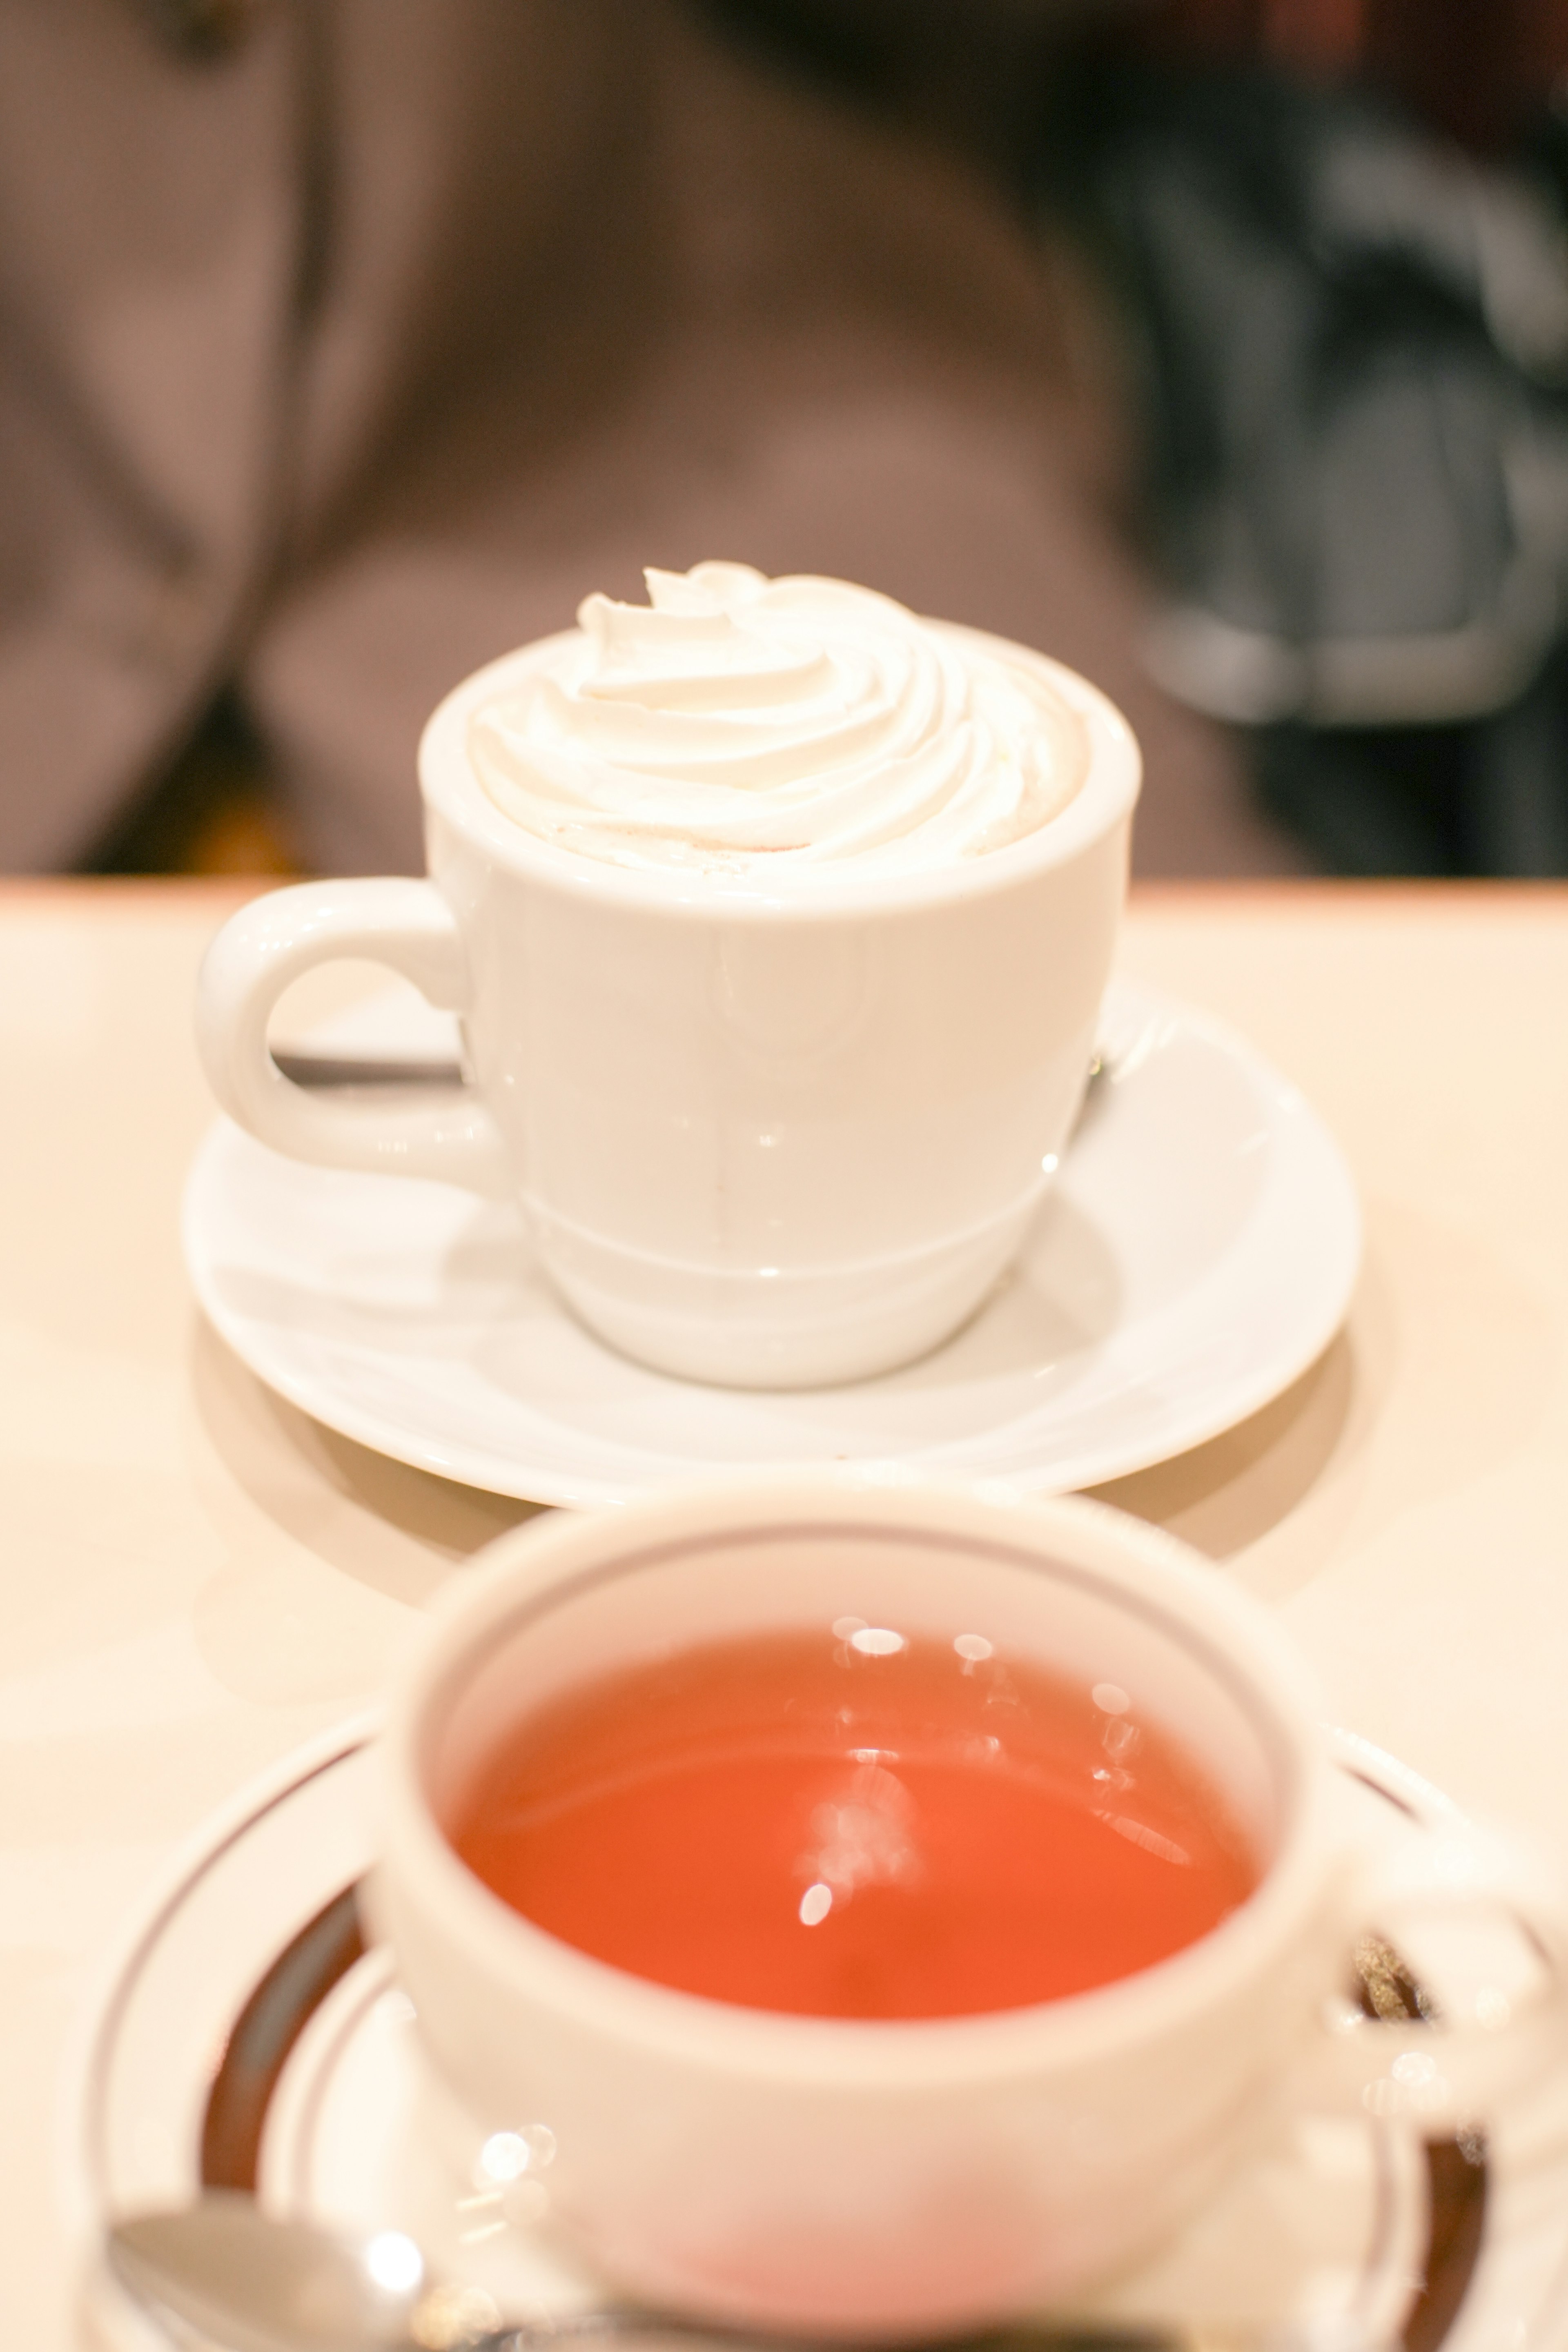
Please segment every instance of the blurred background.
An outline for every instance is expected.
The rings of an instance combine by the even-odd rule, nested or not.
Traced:
[[[0,863],[15,871],[388,871],[421,863],[413,748],[430,705],[478,662],[569,621],[590,589],[637,595],[638,568],[720,557],[862,579],[922,609],[1037,643],[1097,677],[1133,718],[1149,765],[1136,861],[1149,874],[1568,875],[1568,0],[8,0],[0,39]]]

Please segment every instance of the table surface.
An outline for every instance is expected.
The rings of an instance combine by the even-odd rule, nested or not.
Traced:
[[[206,884],[0,886],[0,1056],[7,1102],[0,1186],[0,1436],[5,1538],[0,1562],[0,2170],[4,2340],[47,2352],[69,2344],[68,2290],[50,2166],[61,2047],[96,1957],[166,1851],[255,1769],[375,1699],[433,1596],[479,1546],[528,1511],[375,1457],[268,1395],[201,1323],[181,1266],[176,1220],[184,1172],[212,1113],[192,1046],[189,1006],[200,952],[241,889]],[[1332,1713],[1484,1811],[1568,1851],[1568,890],[1311,885],[1145,887],[1131,907],[1121,967],[1215,1012],[1246,1032],[1311,1098],[1346,1150],[1367,1212],[1367,1258],[1347,1328],[1303,1380],[1253,1420],[1188,1455],[1100,1491],[1185,1538],[1281,1614],[1316,1667]]]

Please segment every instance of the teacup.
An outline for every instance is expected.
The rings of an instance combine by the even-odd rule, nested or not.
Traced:
[[[1059,1160],[1082,1097],[1122,900],[1140,760],[1128,727],[1096,688],[1039,654],[905,615],[945,661],[1005,664],[1064,713],[1083,747],[1083,777],[1057,812],[1005,845],[905,870],[625,866],[578,852],[513,821],[476,770],[475,723],[558,672],[567,638],[525,647],[460,685],[432,717],[419,752],[430,879],[334,881],[284,889],[247,907],[215,941],[199,982],[197,1033],[213,1090],[232,1117],[276,1150],[324,1165],[436,1178],[521,1200],[542,1265],[582,1320],[624,1352],[683,1377],[753,1387],[813,1385],[864,1377],[924,1353],[973,1312],[1016,1252]],[[285,1078],[267,1050],[267,1020],[282,990],[313,964],[348,956],[387,963],[461,1019],[471,1084],[396,1100],[303,1090]]]
[[[384,1744],[384,1843],[371,1895],[436,2068],[481,2143],[554,2148],[544,2183],[553,2222],[623,2288],[657,2304],[724,2322],[853,2336],[922,2335],[995,2322],[1066,2299],[1174,2227],[1210,2190],[1288,2092],[1330,2108],[1412,2106],[1451,2123],[1498,2095],[1507,2072],[1562,2049],[1565,1933],[1558,1909],[1461,1840],[1382,1880],[1337,1826],[1325,1741],[1306,1677],[1273,1619],[1184,1548],[1142,1523],[1080,1499],[1042,1503],[1005,1493],[801,1474],[667,1495],[618,1514],[537,1524],[501,1540],[446,1607],[395,1706]],[[605,1677],[706,1644],[816,1627],[878,1651],[920,1638],[1083,1685],[1114,1721],[1156,1726],[1207,1780],[1253,1856],[1252,1890],[1208,1930],[1154,1962],[1062,1998],[980,2013],[910,2018],[791,2014],[683,1990],[597,1958],[514,1909],[459,1858],[455,1841],[472,1796],[517,1725]],[[1500,1895],[1525,1911],[1553,1979],[1531,2021],[1493,2032],[1506,2002],[1437,2033],[1364,2022],[1341,1995],[1354,1937],[1397,1898],[1475,1907]],[[1120,1797],[1115,1827],[1145,1839],[1135,1798]]]

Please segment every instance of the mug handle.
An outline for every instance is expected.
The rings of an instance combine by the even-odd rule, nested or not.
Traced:
[[[1464,2011],[1436,2008],[1432,2021],[1391,2021],[1370,2016],[1347,1997],[1326,2004],[1317,2039],[1303,2052],[1291,2088],[1305,2106],[1406,2118],[1432,2137],[1485,2126],[1531,2084],[1555,2074],[1568,2056],[1568,1906],[1559,1887],[1534,1864],[1456,1811],[1439,1826],[1426,1828],[1392,1854],[1368,1858],[1347,1887],[1346,1925],[1362,1938],[1372,1926],[1396,1954],[1398,1927],[1445,1917],[1509,1921],[1533,1959],[1536,1980],[1521,1994],[1485,1982],[1468,1994]]]
[[[205,1075],[223,1110],[258,1139],[287,1156],[332,1168],[434,1178],[492,1197],[514,1194],[516,1187],[499,1130],[474,1086],[399,1086],[395,1102],[384,1088],[305,1089],[284,1076],[268,1047],[268,1020],[285,988],[317,964],[348,957],[381,962],[408,979],[437,1008],[461,1013],[471,998],[468,958],[456,918],[442,894],[427,880],[392,877],[326,881],[296,886],[262,896],[234,916],[208,948],[197,980],[195,1035]]]

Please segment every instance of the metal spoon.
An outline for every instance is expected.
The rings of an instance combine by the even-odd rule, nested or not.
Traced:
[[[463,1067],[456,1058],[409,1059],[374,1055],[350,1055],[282,1047],[274,1049],[272,1058],[282,1076],[309,1091],[363,1086],[461,1087],[466,1083]],[[1094,1054],[1086,1076],[1086,1100],[1109,1072],[1106,1048]]]
[[[272,2220],[247,2194],[209,2193],[187,2207],[126,2217],[111,2228],[106,2245],[110,2268],[136,2302],[181,2344],[195,2338],[230,2352],[545,2352],[550,2346],[633,2338],[651,2352],[660,2344],[677,2352],[783,2352],[784,2339],[740,2334],[626,2305],[504,2326],[488,2294],[435,2282],[415,2241],[391,2230],[357,2242],[303,2221]],[[965,2352],[1374,2352],[1363,2337],[1343,2333],[1310,2338],[1294,2332],[1267,2336],[1068,2323],[1059,2328],[1031,2324],[966,2339]]]

